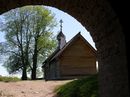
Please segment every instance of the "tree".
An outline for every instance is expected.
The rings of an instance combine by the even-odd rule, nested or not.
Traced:
[[[52,29],[56,26],[56,22],[53,14],[48,10],[42,6],[25,6],[27,7],[18,8],[9,12],[5,14],[4,13],[5,20],[5,24],[3,29],[2,27],[2,31],[5,32],[6,37],[6,41],[7,42],[3,43],[7,45],[2,47],[7,47],[9,48],[2,52],[10,54],[8,59],[5,63],[4,65],[10,73],[15,73],[19,71],[22,71],[22,79],[25,80],[27,79],[27,71],[30,70],[31,70],[32,73],[31,76],[32,79],[36,79],[36,73],[38,66],[38,64],[41,64],[41,58],[42,60],[42,61],[53,51],[56,46],[56,41],[54,36],[52,32]]]

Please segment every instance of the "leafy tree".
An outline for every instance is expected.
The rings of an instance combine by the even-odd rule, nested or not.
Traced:
[[[8,60],[6,61],[4,65],[10,73],[16,73],[20,71],[22,71],[22,79],[25,80],[27,79],[27,71],[31,70],[32,73],[31,76],[32,79],[36,79],[36,72],[39,64],[53,51],[56,46],[56,41],[54,36],[52,32],[52,29],[56,26],[56,22],[53,14],[49,10],[42,6],[25,6],[27,7],[18,8],[9,12],[5,14],[4,13],[5,20],[5,24],[3,28],[2,29],[3,32],[5,32],[6,40],[1,47],[1,52],[8,54],[9,56]]]

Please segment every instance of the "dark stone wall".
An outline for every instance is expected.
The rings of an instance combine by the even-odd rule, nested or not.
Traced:
[[[111,0],[108,1],[104,0],[0,0],[0,11],[1,15],[2,13],[14,8],[19,7],[26,5],[46,5],[58,8],[59,9],[66,12],[78,20],[90,33],[96,45],[96,47],[98,51],[99,71],[99,78],[100,84],[99,82],[100,88],[100,97],[129,97],[128,80],[128,62],[127,55],[128,49],[126,49],[126,41],[127,37],[126,32],[126,28],[129,29],[125,25],[124,18],[126,21],[125,17],[121,17],[122,12],[125,15],[124,11],[120,11],[121,8],[120,8],[119,4],[115,3]]]

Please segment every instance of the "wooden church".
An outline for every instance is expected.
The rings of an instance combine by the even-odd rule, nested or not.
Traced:
[[[83,36],[79,33],[74,37],[67,43],[66,42],[65,36],[62,32],[62,29],[57,36],[58,44],[58,45],[57,49],[43,62],[43,66],[42,67],[44,71],[44,79],[47,80],[67,79],[70,79],[84,77],[88,75],[95,74],[97,72],[96,67],[96,51],[87,41]]]

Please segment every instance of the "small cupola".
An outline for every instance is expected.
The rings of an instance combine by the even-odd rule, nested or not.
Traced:
[[[58,48],[61,49],[65,46],[66,42],[66,38],[62,31],[62,25],[63,21],[61,19],[60,22],[60,31],[57,36],[58,44]]]

